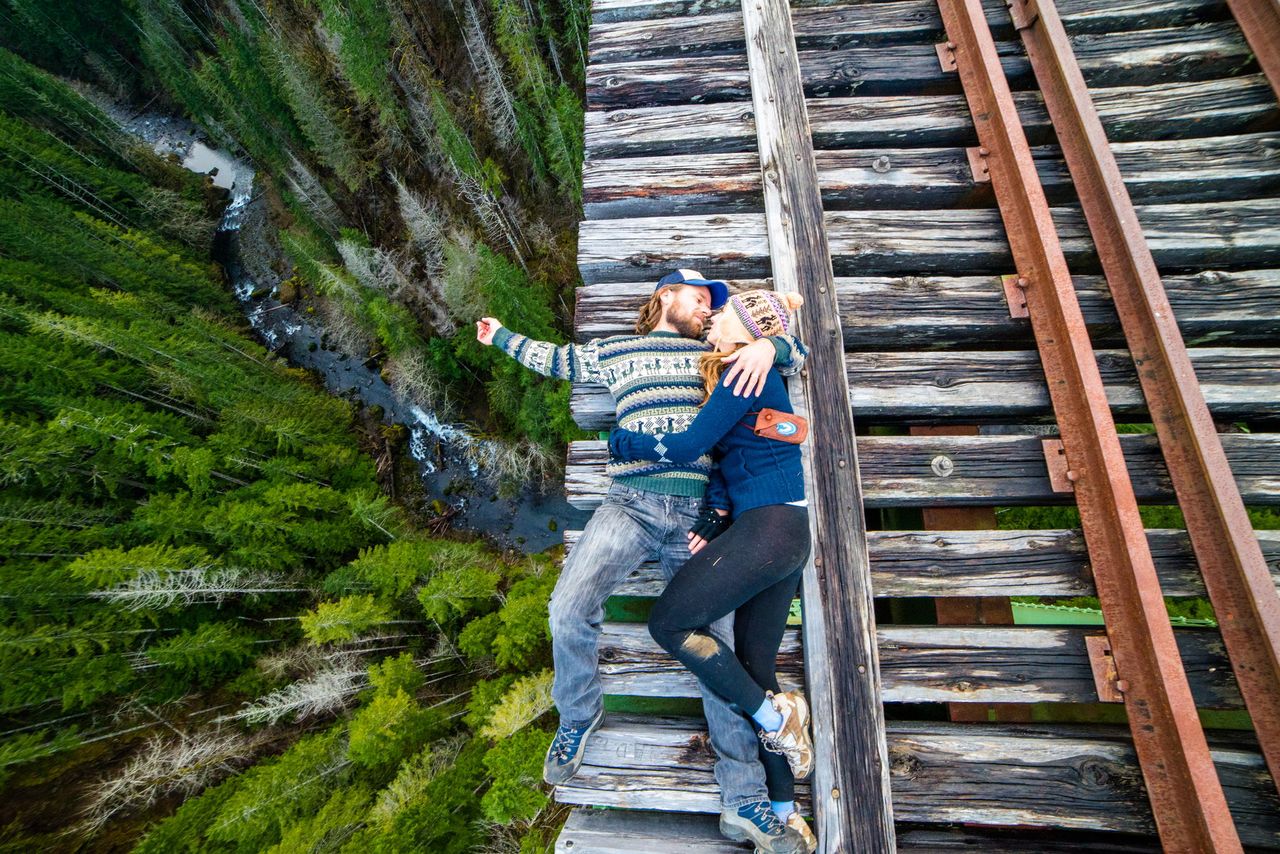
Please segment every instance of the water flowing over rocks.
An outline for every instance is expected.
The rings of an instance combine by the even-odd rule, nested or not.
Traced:
[[[274,238],[265,200],[255,195],[253,167],[207,142],[199,128],[182,118],[151,114],[130,116],[117,109],[112,112],[124,129],[151,145],[159,154],[177,156],[187,169],[210,176],[214,184],[230,194],[214,240],[213,257],[221,265],[249,323],[265,345],[295,366],[315,371],[329,391],[370,408],[379,407],[385,424],[402,426],[409,431],[409,452],[417,463],[424,490],[436,507],[448,507],[453,528],[485,534],[501,545],[533,553],[560,544],[565,529],[582,528],[589,514],[568,505],[559,479],[547,484],[526,486],[514,497],[500,497],[495,479],[485,475],[483,462],[496,453],[498,445],[460,425],[446,422],[414,402],[400,400],[375,366],[331,345],[322,324],[279,299],[285,278],[278,270],[288,267]]]

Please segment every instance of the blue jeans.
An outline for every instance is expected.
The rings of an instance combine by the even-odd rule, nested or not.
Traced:
[[[552,694],[562,725],[585,726],[602,706],[603,693],[598,671],[598,643],[605,602],[615,588],[646,560],[657,560],[668,582],[689,558],[687,535],[702,499],[667,495],[634,489],[615,483],[588,523],[578,543],[567,559],[550,601],[550,620],[555,673]],[[724,806],[732,808],[767,798],[764,771],[758,757],[759,743],[751,722],[699,682],[710,739],[717,756],[715,773]],[[725,644],[733,646],[732,613],[710,625],[711,632]]]

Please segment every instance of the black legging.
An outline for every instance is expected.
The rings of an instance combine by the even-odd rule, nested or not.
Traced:
[[[781,504],[752,509],[741,514],[727,531],[698,552],[679,570],[653,608],[648,630],[656,641],[708,686],[749,717],[765,700],[766,691],[778,691],[776,660],[792,602],[810,551],[808,513],[804,507]],[[784,757],[761,749],[771,801],[794,800],[794,782]],[[707,631],[709,624],[734,611],[734,651]]]

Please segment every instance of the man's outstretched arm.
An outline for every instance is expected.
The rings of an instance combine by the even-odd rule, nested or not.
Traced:
[[[546,376],[569,381],[604,382],[598,366],[595,340],[583,345],[570,344],[562,345],[532,339],[506,329],[497,318],[486,317],[476,322],[478,340],[481,344],[496,346],[528,368]]]

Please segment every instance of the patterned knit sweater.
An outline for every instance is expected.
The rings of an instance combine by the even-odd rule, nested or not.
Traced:
[[[492,343],[527,367],[543,375],[575,382],[592,382],[607,386],[616,403],[618,426],[646,434],[683,432],[697,415],[704,393],[698,369],[700,356],[712,348],[704,341],[686,338],[672,332],[655,331],[645,335],[624,335],[559,346],[514,333],[500,327]],[[665,494],[703,496],[713,461],[706,454],[690,462],[612,461],[607,466],[608,476],[631,487]],[[799,372],[807,351],[792,335],[770,338],[777,350],[777,369],[786,376]]]

